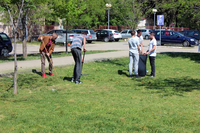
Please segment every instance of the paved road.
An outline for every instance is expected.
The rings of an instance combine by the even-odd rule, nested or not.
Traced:
[[[128,46],[127,42],[114,42],[106,43],[98,42],[100,43],[92,44],[87,44],[87,47],[86,47],[88,51],[93,50],[118,50],[120,51],[102,53],[92,54],[86,54],[85,62],[96,61],[94,60],[110,59],[124,57],[128,57]],[[197,46],[193,47],[184,48],[180,46],[181,47],[175,46],[159,46],[158,45],[157,50],[158,53],[163,52],[198,52],[198,48]],[[41,64],[41,61],[39,60],[31,60],[29,61],[18,61],[18,70],[20,71],[24,71],[31,70],[36,68],[40,68]],[[53,58],[54,66],[63,66],[70,65],[74,64],[73,58],[68,56],[69,57],[63,57]],[[14,68],[14,63],[12,62],[9,62],[5,63],[0,63],[0,74],[3,74],[13,72]],[[28,45],[28,54],[38,53],[39,45]],[[55,52],[60,52],[65,51],[65,47],[63,46],[58,46],[56,47],[55,48]],[[22,54],[22,45],[20,44],[18,44],[17,50],[17,54]],[[148,48],[149,40],[145,40],[144,43],[144,50],[145,52]],[[69,50],[70,52],[70,47]],[[46,67],[48,66],[47,64]]]

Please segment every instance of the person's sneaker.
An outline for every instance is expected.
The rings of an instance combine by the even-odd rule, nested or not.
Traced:
[[[136,75],[135,78],[142,78],[140,76]]]
[[[54,75],[52,74],[54,73],[49,73],[50,76]]]
[[[81,84],[83,82],[79,81],[75,81],[75,84]]]
[[[42,74],[43,79],[44,78],[47,78],[46,74]]]
[[[156,77],[154,75],[150,75],[150,77]]]
[[[71,82],[73,83],[74,82],[74,78],[72,76]]]
[[[132,78],[133,76],[134,75],[129,75],[129,78]]]
[[[150,71],[146,70],[146,74],[147,73]]]

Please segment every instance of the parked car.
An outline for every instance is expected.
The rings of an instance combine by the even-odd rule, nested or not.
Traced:
[[[97,39],[96,33],[92,30],[86,29],[72,29],[72,31],[78,34],[80,34],[85,31],[87,32],[87,41],[88,43],[92,43],[92,41],[96,41]]]
[[[142,35],[144,39],[149,39],[150,37],[150,33],[153,31],[150,29],[139,29],[142,31]]]
[[[185,36],[187,36],[195,39],[197,41],[195,43],[197,44],[195,45],[199,45],[200,37],[200,32],[196,30],[183,30],[185,31],[181,31],[179,32]]]
[[[112,32],[114,36],[114,40],[118,42],[120,38],[121,40],[122,38],[122,36],[120,32],[116,30],[110,29],[105,29],[103,30],[108,30]]]
[[[6,34],[2,32],[1,34],[0,32],[0,55],[6,57],[4,56],[8,56],[11,51],[12,53],[13,46],[12,48],[12,43],[10,39],[7,35],[8,34]]]
[[[96,32],[97,40],[101,40],[105,42],[112,41],[114,41],[114,36],[112,32],[113,31],[107,30],[97,30]]]
[[[122,39],[126,39],[131,37],[131,34],[132,30],[131,29],[128,29],[121,31]],[[137,36],[137,31],[135,29],[136,34]]]
[[[187,37],[180,33],[175,31],[170,31],[162,30],[161,33],[161,45],[168,44],[181,44],[185,47],[188,46],[195,45],[195,39],[193,38]],[[155,32],[155,37],[157,41],[160,40],[160,32],[161,31],[157,30],[153,32]]]
[[[46,33],[47,34],[43,34],[40,36],[48,35],[52,35],[53,33],[57,33],[58,35],[57,39],[54,41],[57,43],[62,43],[64,45],[66,42],[66,30],[62,29],[55,29],[57,30],[52,30]],[[67,31],[67,37],[68,35],[67,40],[67,42],[71,43],[74,37],[75,37],[79,34],[77,34],[70,30]]]

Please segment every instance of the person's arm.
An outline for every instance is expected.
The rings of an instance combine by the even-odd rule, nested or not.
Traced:
[[[140,51],[140,45],[138,40],[137,44],[138,42],[137,46],[138,50],[139,53]]]
[[[87,51],[86,48],[86,37],[84,37],[83,40],[83,51],[86,52]]]
[[[148,54],[152,52],[156,49],[156,45],[155,44],[151,50],[146,52],[146,54]]]
[[[140,50],[142,54],[143,52],[143,39],[140,44],[141,50]]]

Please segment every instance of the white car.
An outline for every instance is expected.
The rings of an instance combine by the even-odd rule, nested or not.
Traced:
[[[116,30],[110,29],[103,29],[106,30],[112,31],[114,38],[115,41],[119,41],[119,39],[122,39],[122,36],[120,32]]]

